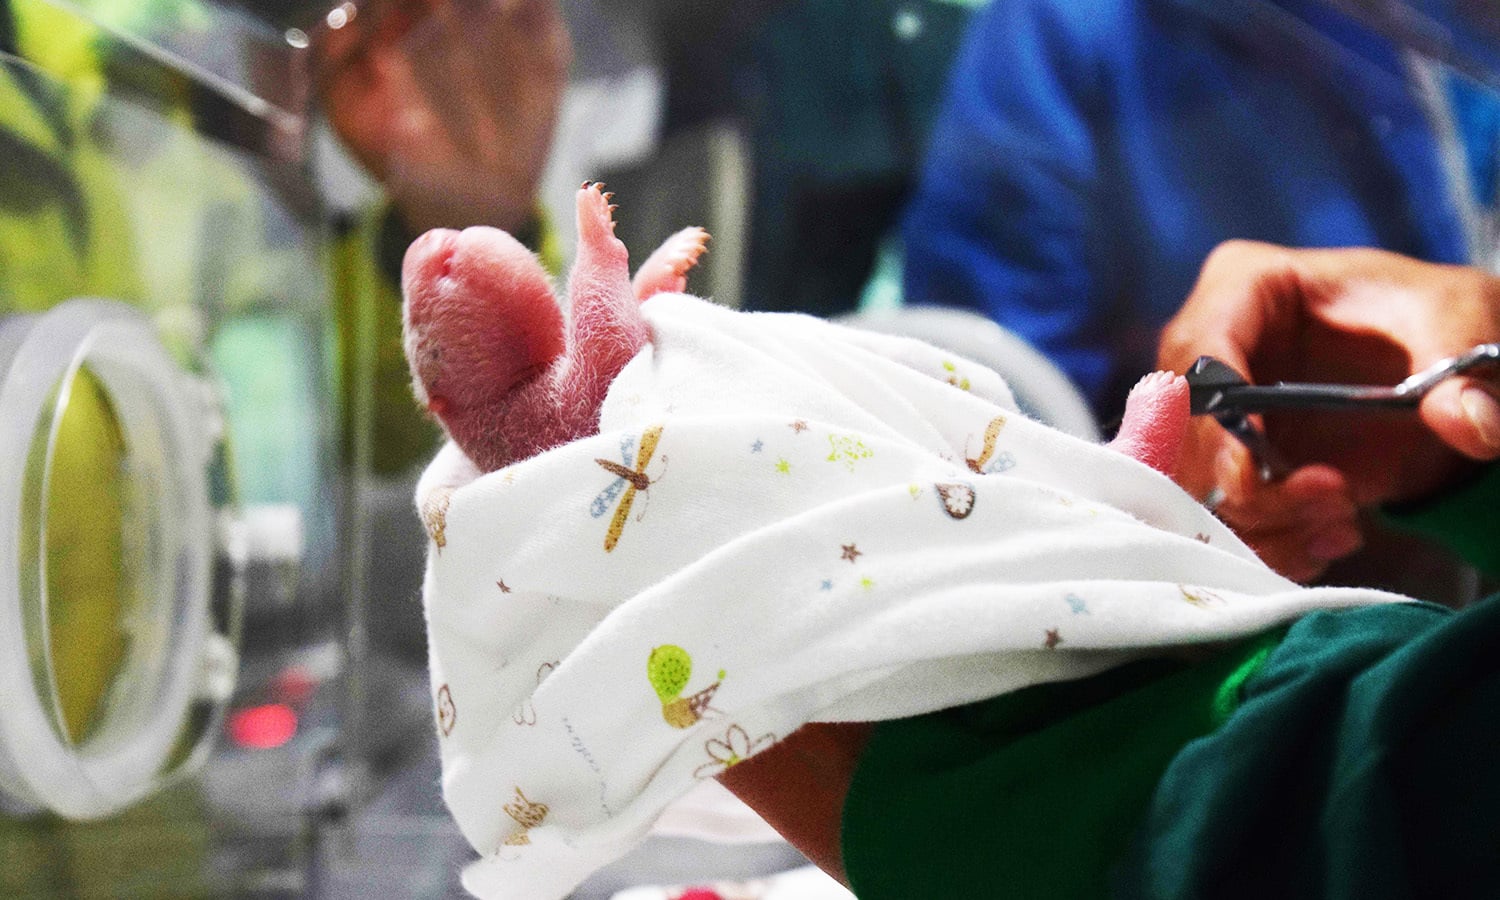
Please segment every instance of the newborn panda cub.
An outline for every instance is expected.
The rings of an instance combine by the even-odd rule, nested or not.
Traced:
[[[650,338],[638,304],[656,293],[683,291],[687,273],[707,247],[708,233],[699,227],[686,228],[669,238],[640,268],[632,284],[625,246],[615,237],[610,198],[597,184],[585,184],[577,194],[578,251],[568,282],[570,309],[565,319],[548,276],[535,255],[506,232],[488,227],[429,231],[410,245],[403,264],[404,342],[417,399],[481,471],[491,471],[596,432],[599,410],[611,381]]]
[[[487,227],[430,231],[412,244],[403,262],[404,344],[417,399],[480,471],[491,471],[598,432],[599,413],[611,381],[652,338],[639,303],[658,293],[684,291],[687,274],[706,248],[707,232],[691,227],[674,234],[641,265],[632,282],[626,248],[615,236],[610,198],[597,184],[585,183],[577,195],[577,257],[568,278],[569,308],[565,314],[538,259],[508,233]],[[807,725],[765,752],[725,772],[719,779],[825,870],[842,879],[839,839],[843,800],[870,726],[863,724]],[[1188,388],[1182,377],[1157,372],[1141,380],[1128,399],[1122,426],[1111,447],[1169,475],[1177,464],[1188,417]]]
[[[615,236],[610,197],[596,184],[585,184],[577,194],[578,255],[568,278],[569,312],[563,313],[547,274],[534,254],[508,234],[495,228],[433,229],[411,244],[403,263],[404,343],[417,399],[481,471],[492,471],[597,431],[598,414],[610,382],[651,337],[638,305],[656,293],[684,291],[687,274],[707,247],[708,232],[693,226],[672,235],[630,278],[627,249]],[[1154,372],[1134,388],[1114,448],[1170,475],[1176,463],[1187,418],[1187,385],[1180,376]]]

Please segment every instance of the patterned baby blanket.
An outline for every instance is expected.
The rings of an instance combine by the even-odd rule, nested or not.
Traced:
[[[1301,588],[1273,573],[1205,509],[1166,478],[1131,459],[1027,420],[995,373],[916,341],[865,333],[799,315],[738,313],[686,295],[660,295],[643,305],[654,338],[610,387],[597,434],[483,476],[451,445],[440,452],[419,484],[417,502],[432,539],[424,589],[445,801],[482,859],[465,870],[464,885],[478,896],[530,900],[563,896],[596,869],[632,849],[672,800],[812,721],[876,720],[933,711],[1037,683],[1085,676],[1165,648],[1247,636],[1316,608],[1338,608],[1397,599],[1371,591]]]

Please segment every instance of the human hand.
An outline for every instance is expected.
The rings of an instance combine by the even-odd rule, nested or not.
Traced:
[[[342,28],[326,29],[318,46],[318,87],[329,120],[349,150],[384,186],[409,230],[419,233],[435,227],[457,228],[483,224],[517,232],[528,220],[550,148],[572,52],[570,37],[555,0],[390,0],[371,4]]]
[[[1473,268],[1430,264],[1375,249],[1299,250],[1237,240],[1222,245],[1210,255],[1186,304],[1162,332],[1158,367],[1183,373],[1199,355],[1214,355],[1259,384],[1287,381],[1393,384],[1431,364],[1481,343],[1500,340],[1500,280]],[[1264,416],[1268,436],[1295,468],[1287,478],[1261,483],[1244,447],[1208,417],[1193,420],[1178,481],[1195,496],[1221,495],[1216,511],[1274,568],[1299,581],[1314,578],[1332,561],[1356,550],[1363,543],[1356,514],[1361,507],[1426,498],[1457,482],[1481,460],[1500,458],[1500,385],[1492,378],[1458,377],[1442,383],[1423,399],[1418,413],[1287,412]]]

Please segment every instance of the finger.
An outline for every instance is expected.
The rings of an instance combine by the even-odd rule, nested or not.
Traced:
[[[1181,311],[1163,330],[1158,363],[1161,368],[1182,372],[1200,355],[1213,355],[1243,373],[1249,370],[1249,358],[1271,332],[1285,327],[1289,318],[1286,311],[1300,302],[1299,279],[1293,256],[1286,248],[1251,241],[1230,241],[1216,247],[1205,261],[1198,279]]]
[[[1282,576],[1298,583],[1305,584],[1315,580],[1327,570],[1330,562],[1314,559],[1303,551],[1304,541],[1296,535],[1287,535],[1277,539],[1265,540],[1246,538],[1246,542],[1266,565]]]
[[[1275,532],[1341,519],[1353,519],[1357,512],[1348,481],[1342,473],[1328,466],[1312,465],[1299,468],[1282,480],[1271,482],[1262,482],[1257,467],[1244,446],[1236,444],[1224,447],[1215,461],[1214,476],[1223,498],[1218,511],[1223,518],[1236,528]]]
[[[1351,554],[1363,545],[1364,540],[1358,516],[1337,516],[1325,521],[1317,519],[1305,520],[1293,515],[1291,520],[1272,526],[1263,521],[1256,526],[1236,528],[1236,532],[1263,562],[1284,576],[1297,581],[1308,581],[1322,574],[1330,563]]]
[[[1239,448],[1227,448],[1216,461],[1215,472],[1224,500],[1215,512],[1271,567],[1292,580],[1305,581],[1319,576],[1331,562],[1353,553],[1363,545],[1363,537],[1349,484],[1342,474],[1328,466],[1308,466],[1297,470],[1280,482],[1262,483],[1248,454]]]
[[[1478,379],[1468,378],[1454,378],[1439,385],[1424,398],[1420,407],[1421,418],[1444,443],[1471,459],[1484,461],[1500,458],[1500,387]]]
[[[1364,545],[1364,536],[1357,517],[1330,522],[1314,528],[1304,528],[1298,532],[1302,547],[1309,561],[1320,566],[1342,559],[1361,549]]]
[[[480,62],[481,45],[477,45],[476,37],[489,31],[498,15],[492,6],[476,10],[461,8],[450,2],[435,3],[423,24],[419,38],[411,42],[410,53],[425,100],[437,113],[449,139],[465,159],[486,159],[487,152],[500,153],[506,152],[493,128],[492,118],[503,106],[491,89],[490,79],[496,72],[509,71],[508,53],[487,61],[487,67]],[[455,90],[454,85],[463,85],[463,90]]]
[[[1253,527],[1235,531],[1265,564],[1284,576],[1298,582],[1307,582],[1320,576],[1332,562],[1342,559],[1364,547],[1364,536],[1360,520],[1355,517],[1312,523],[1296,523],[1280,528]]]
[[[1345,557],[1361,548],[1364,542],[1357,505],[1351,495],[1353,489],[1341,472],[1325,466],[1306,466],[1289,476],[1282,488],[1297,521],[1293,529],[1302,550],[1313,562],[1326,563]]]
[[[1329,523],[1316,529],[1308,528],[1293,528],[1275,532],[1253,532],[1241,536],[1267,565],[1285,577],[1303,583],[1311,581],[1323,574],[1331,563],[1354,552],[1363,546],[1364,537],[1358,520]]]
[[[1214,468],[1217,455],[1233,440],[1218,423],[1206,417],[1190,419],[1183,443],[1183,447],[1173,478],[1186,492],[1200,500],[1206,499],[1215,487],[1216,474]]]

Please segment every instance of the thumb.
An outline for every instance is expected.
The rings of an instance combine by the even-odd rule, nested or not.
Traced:
[[[1476,460],[1490,460],[1500,457],[1500,387],[1473,378],[1454,378],[1439,385],[1423,401],[1420,409],[1423,420],[1444,443],[1466,456]]]

